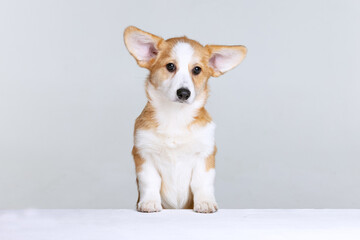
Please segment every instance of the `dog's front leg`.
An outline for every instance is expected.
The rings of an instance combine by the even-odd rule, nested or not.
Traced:
[[[145,160],[141,167],[140,171],[137,172],[137,176],[139,195],[139,201],[137,205],[137,210],[143,212],[157,212],[162,210],[161,202],[160,190],[161,184],[161,178],[155,167],[151,161],[147,161]]]
[[[215,168],[208,169],[205,163],[207,161],[204,159],[198,161],[193,170],[191,185],[191,189],[194,196],[194,211],[202,213],[212,213],[217,211],[218,207],[215,199],[214,190]]]

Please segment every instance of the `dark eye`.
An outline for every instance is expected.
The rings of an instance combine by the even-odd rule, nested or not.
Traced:
[[[174,72],[176,70],[176,66],[172,63],[168,63],[166,66],[167,70],[170,72]]]
[[[195,67],[194,67],[192,71],[194,75],[198,75],[201,71],[201,68],[197,66]]]

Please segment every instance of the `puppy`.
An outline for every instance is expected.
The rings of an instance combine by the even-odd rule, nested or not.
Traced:
[[[209,45],[203,46],[199,43],[186,37],[173,38],[165,40],[159,37],[141,30],[132,25],[125,29],[124,36],[125,45],[140,67],[147,68],[150,72],[145,83],[146,94],[148,101],[142,112],[135,122],[133,156],[135,162],[138,190],[137,210],[143,212],[157,212],[163,209],[192,209],[196,212],[205,213],[214,213],[218,208],[214,194],[215,160],[216,149],[214,137],[215,126],[209,114],[204,107],[209,94],[208,79],[212,77],[217,77],[237,66],[246,56],[247,48],[241,45],[233,46]]]

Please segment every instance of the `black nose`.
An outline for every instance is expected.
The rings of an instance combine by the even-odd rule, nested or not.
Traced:
[[[177,90],[177,95],[180,100],[184,100],[184,101],[188,99],[190,97],[191,93],[188,89],[184,88],[181,88]]]

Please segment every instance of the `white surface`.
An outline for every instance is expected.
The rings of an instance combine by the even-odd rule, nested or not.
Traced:
[[[88,240],[97,239],[101,240],[154,239],[179,239],[183,240],[194,239],[200,240],[205,239],[238,239],[247,240],[258,239],[295,240],[300,239],[309,240],[313,239],[322,240],[328,240],[332,239],[345,240],[360,239],[360,210],[239,210],[223,209],[214,214],[199,214],[189,210],[165,210],[159,213],[140,213],[133,210],[8,210],[0,211],[0,240]]]

